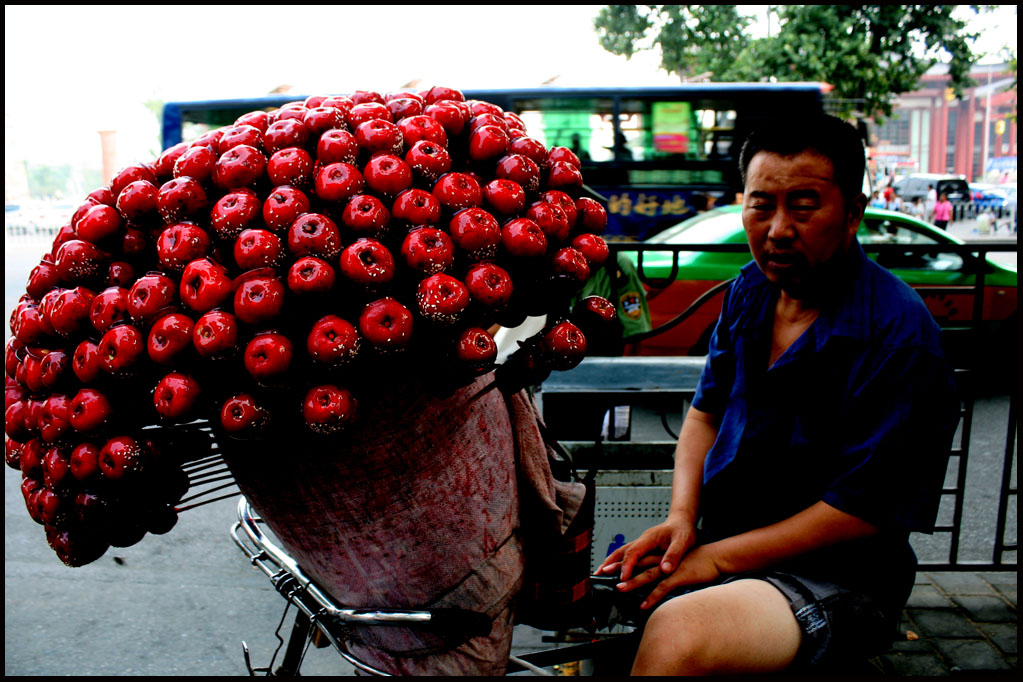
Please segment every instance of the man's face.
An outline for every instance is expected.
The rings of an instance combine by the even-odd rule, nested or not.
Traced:
[[[834,177],[834,166],[828,158],[814,151],[805,151],[788,157],[768,152],[759,152],[752,159],[747,170],[742,216],[743,223],[754,259],[767,278],[795,298],[804,298],[812,285],[838,255],[845,253],[854,238],[865,207],[865,197],[861,194],[848,206]]]

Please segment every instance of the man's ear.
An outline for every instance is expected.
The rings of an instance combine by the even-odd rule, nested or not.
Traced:
[[[847,229],[850,236],[855,236],[862,221],[867,203],[867,198],[865,194],[860,193],[849,202],[847,208]]]

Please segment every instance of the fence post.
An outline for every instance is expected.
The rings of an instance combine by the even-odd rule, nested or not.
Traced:
[[[1006,542],[1005,535],[1010,496],[1017,496],[1017,488],[1013,488],[1011,484],[1012,465],[1015,448],[1017,429],[1015,402],[1015,393],[1010,393],[1009,402],[1009,414],[999,498],[998,513],[996,521],[996,535],[992,560],[995,566],[1004,566],[1004,553],[1017,550],[1018,542]]]

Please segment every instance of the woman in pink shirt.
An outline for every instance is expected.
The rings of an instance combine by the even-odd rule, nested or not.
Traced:
[[[951,218],[953,205],[943,192],[934,208],[934,224],[941,229],[946,229]]]

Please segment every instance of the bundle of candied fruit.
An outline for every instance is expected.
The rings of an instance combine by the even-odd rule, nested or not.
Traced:
[[[388,383],[416,380],[443,395],[496,368],[495,328],[519,326],[527,316],[547,315],[546,327],[495,369],[496,384],[507,391],[542,381],[550,371],[572,369],[586,353],[586,334],[602,334],[614,323],[615,307],[597,296],[570,303],[591,272],[606,260],[605,209],[585,195],[578,157],[567,148],[546,146],[528,135],[520,117],[485,101],[469,101],[456,89],[436,87],[424,92],[317,97],[243,115],[233,124],[167,149],[155,163],[131,165],[86,198],[32,272],[10,322],[13,337],[6,347],[5,418],[7,464],[23,473],[22,489],[29,512],[63,562],[76,566],[174,526],[188,491],[209,478],[212,436],[188,426],[207,422],[221,438],[258,438],[271,429],[298,428],[325,438],[359,428],[359,403]]]

